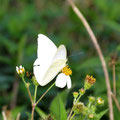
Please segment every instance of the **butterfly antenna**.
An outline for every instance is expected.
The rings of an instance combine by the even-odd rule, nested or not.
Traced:
[[[73,53],[73,54],[68,56],[68,58],[74,56],[81,54],[83,54],[83,52],[79,52],[77,53]]]

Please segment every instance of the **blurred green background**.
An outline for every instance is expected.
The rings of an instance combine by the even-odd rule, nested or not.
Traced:
[[[66,107],[67,109],[71,107],[73,98],[72,96],[72,92],[77,90],[82,87],[83,87],[84,79],[87,74],[92,75],[97,79],[96,83],[88,93],[84,96],[83,101],[86,101],[88,95],[93,95],[97,97],[102,96],[105,100],[105,106],[100,109],[106,109],[108,104],[104,74],[98,56],[89,36],[81,22],[72,10],[69,5],[67,1],[61,0],[4,0],[0,0],[0,113],[4,109],[13,109],[15,114],[21,111],[21,120],[27,119],[26,111],[31,113],[31,106],[29,98],[25,87],[21,79],[16,74],[16,66],[22,64],[27,71],[32,71],[33,64],[36,58],[37,50],[37,35],[40,33],[47,35],[58,47],[61,44],[65,44],[68,51],[68,55],[69,65],[73,72],[72,78],[73,88],[69,90],[65,89],[59,89],[55,87],[46,95],[39,105],[40,108],[47,113],[49,113],[49,107],[54,97],[58,94],[63,91],[67,92],[68,97],[66,97],[67,101]],[[110,75],[111,85],[112,87],[112,68],[108,65],[111,54],[116,52],[120,55],[120,0],[76,0],[75,2],[78,7],[82,12],[88,21],[94,32],[96,36],[101,47],[103,53],[107,62],[108,67]],[[120,72],[119,65],[116,72],[117,90],[117,98],[120,103]],[[114,116],[115,120],[120,120],[120,115],[113,101],[114,111]],[[39,87],[37,97],[41,96],[42,93],[49,87],[51,83],[44,87]],[[108,119],[108,113],[101,119],[106,120]],[[36,120],[39,114],[35,113]],[[31,87],[31,91],[33,91],[34,87]]]

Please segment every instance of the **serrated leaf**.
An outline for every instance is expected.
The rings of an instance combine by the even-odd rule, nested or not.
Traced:
[[[105,115],[108,111],[108,109],[107,109],[103,111],[98,114],[97,115],[97,120],[100,120],[104,114]]]
[[[57,95],[52,102],[50,106],[50,110],[53,115],[54,115],[57,120],[66,120],[67,118],[67,113],[65,109],[64,104],[62,100],[60,95]]]
[[[42,119],[45,119],[47,116],[47,114],[38,107],[36,105],[35,109],[36,111]]]

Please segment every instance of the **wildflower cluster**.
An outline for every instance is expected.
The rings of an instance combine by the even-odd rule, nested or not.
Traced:
[[[99,114],[96,113],[97,107],[98,106],[102,106],[104,104],[104,100],[101,98],[100,97],[96,98],[92,96],[89,96],[88,98],[88,102],[86,106],[83,102],[80,101],[81,96],[83,96],[85,94],[86,90],[90,89],[92,85],[96,82],[96,79],[92,76],[87,75],[85,79],[84,86],[84,88],[82,88],[77,92],[73,92],[74,101],[73,102],[73,107],[72,109],[73,113],[70,118],[70,120],[72,120],[73,117],[78,116],[80,117],[80,120],[85,120],[83,119],[92,120],[97,120],[95,119],[99,120]]]

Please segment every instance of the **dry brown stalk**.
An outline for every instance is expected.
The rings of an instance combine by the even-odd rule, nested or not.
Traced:
[[[111,96],[112,94],[113,99],[115,102],[116,106],[120,113],[120,105],[115,95],[111,92]]]
[[[113,90],[115,97],[116,95],[116,77],[115,68],[115,64],[113,64]]]
[[[105,60],[103,56],[102,52],[95,36],[87,21],[84,16],[83,16],[81,12],[76,6],[72,0],[68,0],[68,1],[76,15],[77,15],[82,22],[88,33],[94,45],[100,59],[104,73],[105,77],[106,85],[107,89],[108,101],[109,105],[108,103],[109,107],[109,114],[110,120],[114,120],[113,111],[112,101],[111,92],[111,88],[110,83],[109,76]]]

